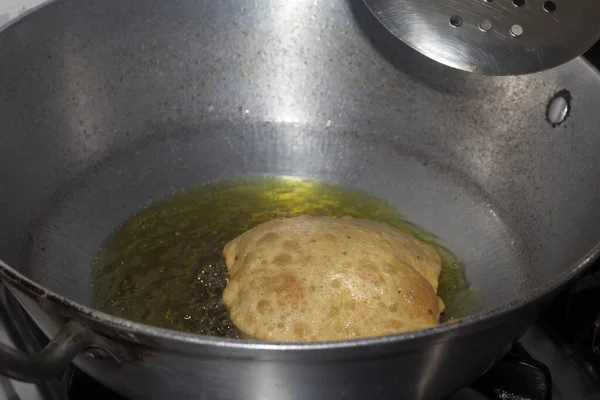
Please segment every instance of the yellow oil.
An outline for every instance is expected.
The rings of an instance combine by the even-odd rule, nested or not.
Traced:
[[[316,216],[346,216],[381,221],[405,231],[433,245],[442,258],[442,270],[438,292],[447,305],[442,320],[459,317],[472,311],[474,299],[459,260],[432,235],[404,219],[401,213],[385,201],[358,191],[334,185],[289,178],[262,177],[220,182],[172,195],[157,201],[130,218],[105,240],[97,255],[92,282],[93,306],[108,313],[152,325],[195,333],[228,337],[239,337],[239,333],[232,324],[220,297],[228,279],[222,251],[227,242],[249,229],[269,219],[295,216],[305,214]]]

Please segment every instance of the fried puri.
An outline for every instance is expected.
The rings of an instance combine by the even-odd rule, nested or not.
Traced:
[[[224,247],[224,255],[230,279],[223,295],[223,300],[236,327],[249,337],[273,341],[319,341],[363,338],[416,330],[436,325],[444,306],[437,294],[441,263],[438,253],[429,245],[404,232],[383,223],[346,217],[342,218],[301,216],[287,219],[276,219],[261,224],[236,237]]]

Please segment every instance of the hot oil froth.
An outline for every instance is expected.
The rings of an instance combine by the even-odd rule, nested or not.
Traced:
[[[361,192],[338,186],[295,179],[275,178],[254,178],[216,183],[173,195],[155,202],[130,218],[105,240],[97,256],[92,280],[93,304],[98,309],[117,316],[152,325],[200,334],[227,337],[240,337],[239,332],[232,324],[222,301],[222,294],[228,278],[222,254],[224,245],[236,236],[261,223],[274,218],[283,218],[306,214],[317,216],[344,216],[381,221],[412,234],[434,246],[443,261],[438,293],[446,303],[445,319],[461,316],[473,310],[474,299],[459,262],[437,239],[422,229],[406,221],[398,211],[386,202]]]

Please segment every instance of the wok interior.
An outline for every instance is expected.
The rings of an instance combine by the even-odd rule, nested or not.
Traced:
[[[600,136],[587,134],[598,115],[582,117],[573,112],[566,127],[554,129],[543,118],[549,97],[566,83],[574,95],[599,82],[592,71],[579,61],[567,70],[523,77],[491,78],[453,71],[431,63],[395,41],[367,16],[359,2],[270,1],[241,8],[237,2],[148,2],[140,0],[83,1],[55,2],[8,28],[0,36],[0,121],[1,125],[0,174],[4,194],[0,199],[0,257],[33,280],[77,302],[89,304],[90,267],[101,241],[118,225],[151,200],[188,187],[230,177],[260,174],[296,176],[346,185],[389,200],[411,220],[442,238],[464,263],[469,280],[482,296],[482,311],[504,305],[545,284],[583,257],[600,239],[600,193],[594,188],[600,173],[600,162],[593,149],[600,144]]]

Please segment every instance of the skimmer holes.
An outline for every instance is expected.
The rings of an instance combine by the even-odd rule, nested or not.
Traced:
[[[512,4],[517,7],[521,7],[522,6],[525,4],[525,0],[512,0]]]
[[[462,25],[463,21],[462,17],[458,15],[452,15],[450,18],[450,25],[454,27],[458,27]]]
[[[510,27],[510,34],[514,37],[518,37],[522,35],[523,33],[523,29],[521,25],[515,24]]]
[[[552,1],[545,1],[543,5],[543,9],[547,12],[551,13],[555,11],[556,9],[556,4]]]
[[[479,23],[479,29],[484,32],[485,32],[489,31],[492,27],[492,25],[491,21],[487,20],[484,20]]]

